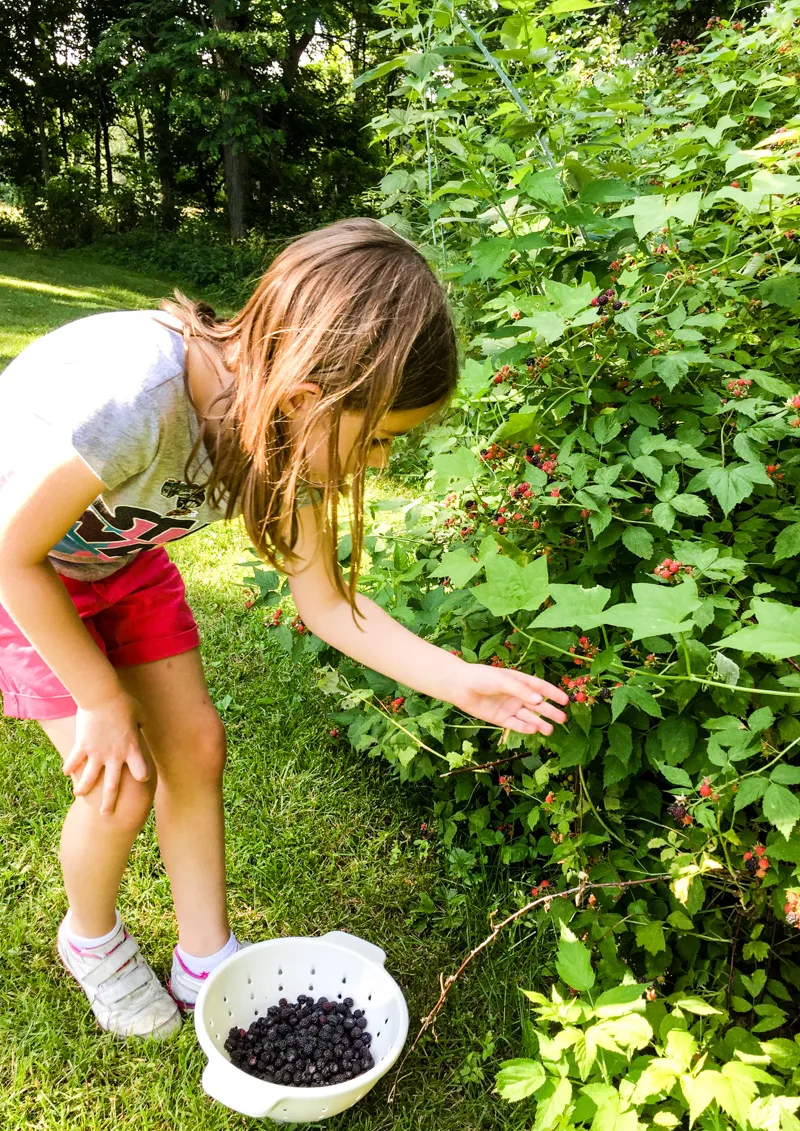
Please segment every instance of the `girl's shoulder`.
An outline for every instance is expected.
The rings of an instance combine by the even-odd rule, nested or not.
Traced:
[[[7,368],[0,379],[7,386],[19,379],[34,380],[40,388],[52,381],[74,380],[77,386],[98,381],[115,386],[118,395],[129,396],[153,390],[160,384],[183,374],[185,362],[185,346],[179,322],[161,310],[107,311],[71,321],[37,339],[25,348]]]

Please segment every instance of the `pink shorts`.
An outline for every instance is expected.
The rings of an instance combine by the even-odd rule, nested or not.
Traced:
[[[105,579],[92,582],[61,578],[86,628],[114,667],[122,668],[167,658],[199,647],[199,634],[193,615],[185,599],[185,587],[180,574],[162,546],[140,552],[132,562]],[[3,697],[3,713],[9,717],[45,720],[73,716],[77,709],[74,700],[0,605],[0,691]]]

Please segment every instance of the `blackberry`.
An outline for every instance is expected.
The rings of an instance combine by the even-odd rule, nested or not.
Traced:
[[[605,294],[603,294],[598,297],[597,301],[597,305],[601,307],[605,306],[609,301],[609,297]]]
[[[610,698],[612,694],[610,688],[604,687],[598,691],[597,696],[600,699],[605,700]]]
[[[667,814],[675,820],[679,820],[683,818],[687,815],[687,811],[683,804],[678,803],[674,803],[667,808]]]
[[[618,310],[622,309],[623,303],[618,300],[613,302],[613,309],[616,311],[620,311]]]
[[[752,857],[745,861],[745,867],[750,875],[754,875],[758,870],[758,861],[756,857]]]

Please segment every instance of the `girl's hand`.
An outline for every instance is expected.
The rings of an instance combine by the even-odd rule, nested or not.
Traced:
[[[132,776],[141,783],[149,778],[149,767],[142,751],[139,728],[141,708],[132,697],[121,691],[119,695],[94,709],[78,709],[76,719],[76,736],[73,748],[63,765],[63,772],[73,777],[73,791],[76,797],[89,794],[103,772],[103,788],[100,813],[105,816],[114,812],[123,768],[126,764]]]
[[[551,722],[564,723],[567,717],[559,708],[545,701],[549,698],[563,704],[570,702],[567,693],[542,679],[516,671],[464,662],[458,674],[459,685],[455,694],[448,697],[453,704],[465,712],[490,723],[521,733],[551,734],[553,729]]]

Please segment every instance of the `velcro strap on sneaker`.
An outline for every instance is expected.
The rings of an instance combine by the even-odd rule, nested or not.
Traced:
[[[92,970],[87,974],[81,976],[81,980],[87,985],[96,988],[119,971],[122,966],[137,954],[139,947],[135,939],[130,936],[108,955]]]
[[[103,1002],[107,1005],[116,1004],[136,991],[147,985],[150,979],[150,973],[148,968],[143,962],[132,966],[117,977],[108,980],[100,989]]]

